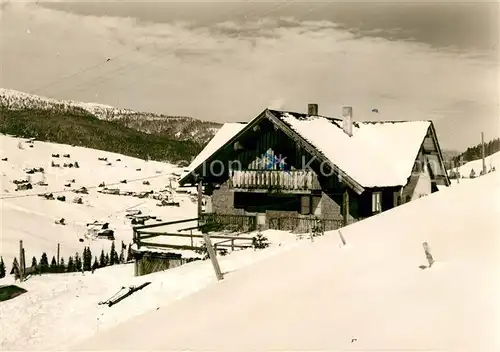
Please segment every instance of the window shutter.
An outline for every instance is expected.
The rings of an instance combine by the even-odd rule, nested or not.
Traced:
[[[381,192],[373,192],[372,195],[372,211],[373,213],[377,213],[381,212]]]
[[[401,199],[400,192],[394,192],[394,207],[401,205]]]

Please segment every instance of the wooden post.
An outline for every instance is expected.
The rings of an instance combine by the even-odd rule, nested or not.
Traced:
[[[346,188],[343,195],[343,205],[342,209],[343,213],[343,225],[346,226],[348,225],[349,206],[349,196],[347,188]]]
[[[20,280],[22,283],[24,274],[23,271],[23,242],[24,241],[20,240],[19,255],[19,270]]]
[[[434,261],[432,254],[430,253],[430,249],[428,244],[427,242],[423,242],[423,246],[426,256],[427,259],[429,264],[429,268],[433,265]]]
[[[140,236],[139,232],[135,229],[133,231],[134,235],[133,236],[135,240],[136,245],[137,243],[137,248],[140,249],[140,244],[141,246],[140,240]]]
[[[138,258],[135,258],[134,263],[134,276],[139,276],[139,262]]]
[[[207,233],[203,232],[203,237],[205,242],[209,257],[211,260],[216,276],[219,281],[223,279],[223,276],[218,262],[216,256],[216,254],[212,246],[212,244],[209,236]]]
[[[482,173],[483,175],[486,174],[486,170],[485,155],[485,149],[484,138],[484,134],[485,133],[481,132],[481,144],[482,162]]]
[[[341,240],[343,246],[347,245],[346,244],[345,238],[343,236],[340,230],[337,232],[339,232],[339,236]]]
[[[190,236],[191,247],[193,247],[194,246],[193,241],[193,236],[192,229],[190,230],[190,234],[191,238]]]
[[[309,216],[309,229],[311,242],[315,242],[314,241],[313,235],[314,237],[313,228],[313,222],[312,224],[313,219],[311,213]]]
[[[23,277],[25,277],[26,269],[26,262],[25,249],[23,246],[22,251],[22,264],[21,262],[22,267]]]
[[[60,243],[58,243],[57,246],[57,265],[59,268],[60,262]]]
[[[203,188],[201,177],[198,181],[198,200],[198,207],[197,211],[198,219],[198,226],[200,226],[200,223],[202,211],[202,196]]]

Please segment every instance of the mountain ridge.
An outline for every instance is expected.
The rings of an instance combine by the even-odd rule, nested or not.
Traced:
[[[104,104],[89,102],[83,102],[72,100],[59,100],[42,96],[5,88],[0,88],[0,107],[10,111],[15,110],[53,110],[64,113],[80,110],[92,115],[101,120],[119,123],[124,126],[148,134],[153,134],[181,141],[191,141],[201,145],[205,145],[212,138],[223,124],[209,121],[203,121],[192,117],[184,116],[174,116],[149,112],[141,112],[128,109],[119,108]]]

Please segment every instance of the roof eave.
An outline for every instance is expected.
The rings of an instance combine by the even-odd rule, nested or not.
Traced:
[[[286,123],[276,116],[270,111],[266,108],[265,112],[268,119],[282,130],[286,134],[307,150],[308,152],[322,160],[326,161],[330,167],[339,174],[343,178],[344,182],[358,194],[362,194],[365,190],[364,187],[348,175],[337,166],[328,159],[317,149],[290,127]]]
[[[211,158],[225,147],[225,146],[234,142],[244,133],[251,128],[257,123],[265,116],[268,109],[266,109],[258,115],[249,122],[248,122],[246,126],[237,133],[225,144],[220,147],[203,161],[202,163],[197,166],[182,178],[179,181],[179,185],[183,185],[187,183],[190,177],[195,181],[198,172],[201,167]]]

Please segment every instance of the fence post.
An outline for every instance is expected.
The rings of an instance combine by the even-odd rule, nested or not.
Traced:
[[[347,189],[344,191],[343,198],[343,226],[347,226],[348,224],[349,206],[349,195]]]
[[[428,244],[427,242],[423,242],[423,246],[426,256],[427,259],[429,264],[429,268],[433,265],[434,261],[432,254],[430,253],[430,249]]]
[[[136,241],[137,247],[139,250],[140,248],[140,244],[141,246],[140,239],[140,233],[136,230],[134,228],[133,232],[134,230],[134,237]]]
[[[198,222],[198,226],[200,226],[200,220],[202,213],[202,201],[203,187],[202,180],[203,179],[199,178],[197,188],[197,193],[198,191],[197,198],[197,208]]]
[[[20,280],[22,283],[24,275],[23,270],[23,242],[24,241],[20,240],[19,255],[20,260],[19,261],[19,272]]]
[[[22,251],[22,261],[21,265],[22,265],[23,278],[25,278],[26,274],[26,266],[25,253],[25,249],[23,246]]]
[[[211,260],[216,276],[219,281],[223,279],[223,276],[219,266],[219,264],[216,257],[216,254],[212,246],[212,244],[209,236],[207,233],[203,232],[203,236],[207,249],[208,254]]]
[[[193,243],[193,237],[192,228],[190,231],[190,240],[191,246],[192,248],[194,244]]]

